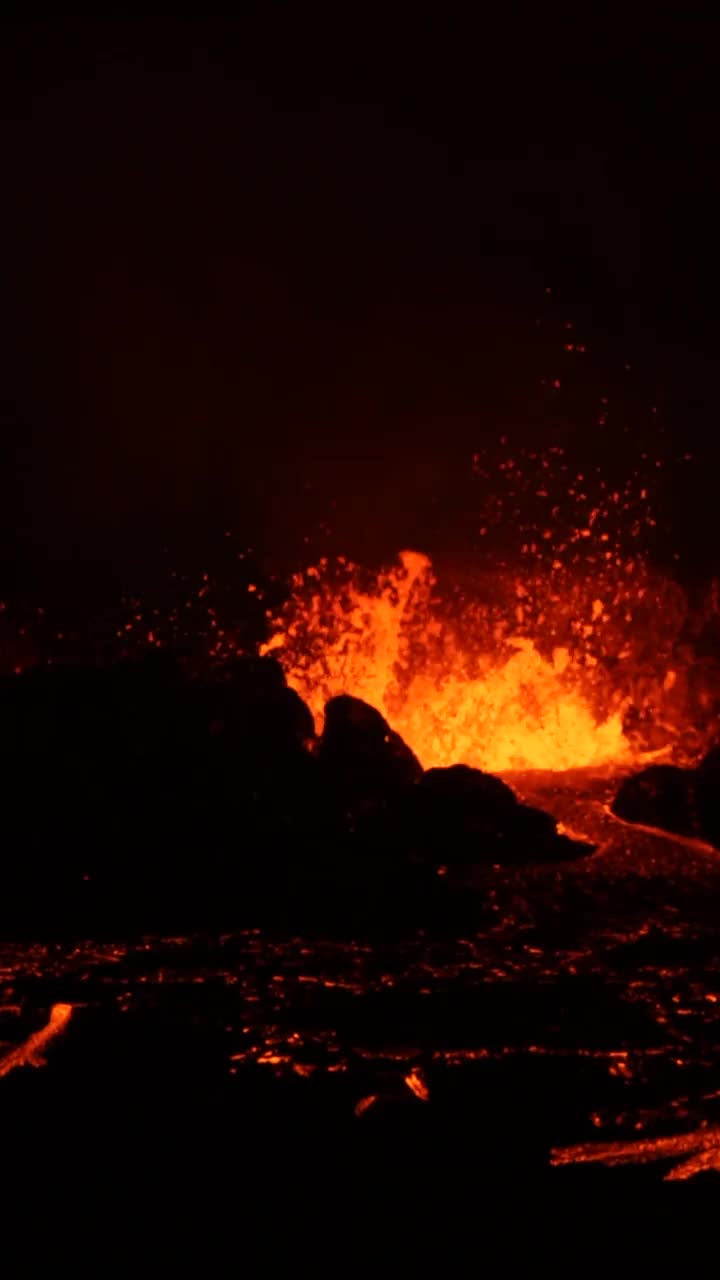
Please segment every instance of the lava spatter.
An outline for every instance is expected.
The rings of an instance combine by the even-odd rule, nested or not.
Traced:
[[[379,708],[427,767],[464,763],[494,771],[534,768],[556,769],[627,762],[632,758],[632,746],[623,731],[623,700],[603,715],[593,704],[592,678],[576,653],[560,643],[544,654],[531,635],[521,633],[520,605],[507,611],[508,601],[463,600],[445,608],[428,558],[416,552],[403,552],[398,567],[381,574],[369,588],[363,588],[353,567],[343,564],[339,577],[326,564],[297,577],[296,591],[264,650],[280,658],[290,683],[306,699],[320,724],[327,699],[347,692]],[[591,602],[587,625],[592,632],[594,607]]]

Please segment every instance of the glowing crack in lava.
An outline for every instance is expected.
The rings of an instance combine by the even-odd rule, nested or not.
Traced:
[[[42,1054],[48,1043],[64,1030],[70,1020],[73,1010],[72,1004],[58,1002],[51,1007],[49,1019],[45,1026],[30,1035],[19,1045],[0,1058],[0,1077],[5,1076],[18,1067],[29,1065],[37,1067],[45,1064]]]
[[[665,1181],[683,1181],[699,1173],[715,1170],[720,1173],[720,1126],[705,1124],[690,1133],[655,1139],[645,1139],[629,1142],[614,1142],[603,1144],[585,1144],[553,1150],[551,1154],[551,1164],[555,1166],[592,1163],[613,1166],[632,1164],[645,1164],[653,1161],[670,1160],[680,1161],[665,1174]]]
[[[334,695],[348,693],[375,705],[409,744],[425,767],[462,763],[497,772],[524,769],[554,770],[627,763],[634,751],[622,728],[629,695],[619,682],[601,681],[605,671],[591,644],[592,637],[611,621],[604,604],[584,583],[573,593],[551,596],[547,581],[495,580],[483,594],[439,592],[430,560],[418,552],[404,551],[399,565],[366,582],[358,569],[341,558],[334,566],[325,561],[295,577],[293,595],[281,616],[272,620],[273,632],[262,652],[274,654],[282,663],[289,682],[309,704],[320,728],[325,702]]]

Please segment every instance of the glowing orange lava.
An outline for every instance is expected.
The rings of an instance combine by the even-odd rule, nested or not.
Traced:
[[[713,1170],[720,1172],[720,1126],[705,1123],[693,1132],[662,1138],[645,1138],[630,1142],[590,1143],[552,1150],[550,1163],[555,1166],[592,1163],[612,1166],[632,1164],[646,1164],[653,1161],[674,1160],[675,1164],[665,1175],[665,1181],[682,1181],[701,1173]]]
[[[425,767],[463,763],[496,772],[526,769],[566,770],[570,768],[629,764],[641,751],[624,730],[629,707],[677,689],[677,679],[663,658],[660,626],[651,635],[637,623],[641,605],[653,619],[652,588],[636,578],[612,588],[579,577],[574,587],[553,583],[551,574],[493,580],[483,594],[440,591],[429,558],[417,552],[404,551],[397,566],[370,579],[341,558],[334,566],[325,561],[296,576],[293,596],[280,617],[273,619],[273,632],[262,652],[274,654],[282,663],[289,683],[309,703],[320,729],[326,700],[337,694],[348,693],[375,705],[409,744]]]
[[[6,1076],[13,1070],[21,1066],[30,1065],[35,1067],[44,1065],[43,1051],[49,1042],[67,1026],[73,1011],[73,1005],[66,1003],[57,1003],[51,1007],[49,1019],[44,1027],[28,1036],[26,1040],[0,1058],[0,1077]]]

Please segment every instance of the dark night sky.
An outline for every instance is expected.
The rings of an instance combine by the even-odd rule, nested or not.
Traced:
[[[452,479],[476,445],[505,431],[545,432],[536,387],[544,355],[532,341],[545,284],[612,367],[629,352],[677,444],[709,437],[706,478],[718,460],[713,421],[718,278],[714,257],[719,208],[714,139],[717,122],[708,28],[683,18],[633,25],[582,7],[573,18],[512,14],[505,30],[440,16],[395,23],[343,6],[342,18],[309,20],[305,8],[242,5],[237,19],[7,21],[0,56],[2,96],[4,334],[2,476],[6,573],[43,579],[89,554],[111,557],[173,529],[228,523],[269,544],[297,542],[305,527],[331,510],[341,540],[378,530],[377,546],[419,541],[430,500],[452,503]],[[683,521],[698,507],[697,493],[677,508]]]

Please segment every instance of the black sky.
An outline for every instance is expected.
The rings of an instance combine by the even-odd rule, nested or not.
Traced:
[[[614,19],[607,11],[508,13],[504,26],[446,16],[373,19],[350,5],[332,19],[292,7],[242,5],[237,18],[45,20],[7,20],[0,60],[2,87],[4,361],[2,471],[6,574],[41,576],[97,547],[102,556],[173,530],[229,523],[261,541],[295,543],[314,520],[331,518],[346,541],[374,527],[389,546],[419,540],[431,501],[451,503],[452,481],[476,445],[509,429],[522,437],[548,430],[536,392],[545,352],[533,329],[549,284],[557,307],[580,321],[611,371],[631,353],[643,393],[661,402],[667,431],[718,458],[713,421],[718,288],[715,252],[719,207],[714,142],[717,125],[710,28],[694,18]]]

